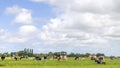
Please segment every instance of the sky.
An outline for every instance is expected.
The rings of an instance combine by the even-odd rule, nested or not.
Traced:
[[[113,55],[116,56],[120,56],[120,41],[120,6],[120,1],[118,0],[68,0],[0,0],[0,52],[4,53],[5,52],[12,52],[22,50],[25,48],[29,48],[34,49],[34,53],[43,53],[54,52],[65,51],[69,53],[73,52],[78,53],[104,53],[104,54],[109,56]]]

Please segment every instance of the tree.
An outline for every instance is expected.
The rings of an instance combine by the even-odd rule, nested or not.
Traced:
[[[2,53],[7,57],[9,57],[9,53],[8,52],[4,52],[6,53]]]
[[[68,57],[75,57],[76,56],[75,53],[71,52],[72,53],[68,54]]]
[[[17,52],[12,52],[11,55],[16,55],[17,54],[18,56],[29,56],[29,57],[33,57],[34,55],[33,55],[33,49],[27,49],[25,48],[25,49]],[[17,53],[15,54],[15,53]]]
[[[49,56],[53,56],[54,53],[50,52],[48,54]]]
[[[102,53],[97,53],[96,56],[106,56]]]

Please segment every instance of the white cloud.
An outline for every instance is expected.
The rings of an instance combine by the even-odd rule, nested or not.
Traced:
[[[35,26],[31,25],[23,25],[25,26],[21,26],[19,29],[19,33],[22,35],[23,35],[27,36],[32,35],[38,32],[38,30]]]
[[[111,27],[103,34],[106,38],[110,38],[112,40],[120,40],[120,26],[115,26]]]
[[[34,2],[44,2],[48,3],[53,6],[57,6],[53,8],[56,12],[60,12],[57,16],[56,18],[51,19],[49,23],[48,24],[43,26],[43,31],[41,35],[41,37],[42,39],[48,41],[46,42],[51,42],[54,44],[61,44],[61,43],[65,45],[83,45],[83,46],[87,45],[91,45],[101,46],[112,45],[108,43],[113,42],[111,41],[111,37],[118,40],[120,34],[119,33],[120,29],[118,28],[120,25],[119,21],[120,23],[119,16],[120,16],[117,8],[119,7],[119,3],[120,3],[118,0],[94,0],[96,1],[88,0],[31,0]]]
[[[6,8],[5,12],[9,14],[16,14],[21,12],[21,11],[20,7],[16,6],[14,6]]]
[[[52,4],[50,5],[54,5],[58,7],[56,8],[60,8],[62,9],[57,11],[66,10],[64,11],[69,10],[67,11],[72,10],[70,11],[84,12],[82,13],[86,12],[101,13],[111,12],[114,8],[115,10],[116,5],[117,4],[115,4],[117,0],[101,0],[103,1],[97,0],[94,1],[90,0],[31,0],[34,2],[46,2]]]
[[[20,38],[19,34],[18,36],[16,32],[16,34],[14,33],[12,33],[4,29],[0,29],[0,40],[1,42],[10,43],[22,43],[28,40],[25,38]]]
[[[20,7],[15,5],[15,6],[10,7],[6,8],[5,12],[9,14],[15,14],[15,19],[12,21],[15,23],[30,24],[33,22],[32,14],[30,10],[23,8]]]
[[[120,40],[120,17],[119,6],[120,2],[117,0],[94,0],[96,1],[90,0],[32,0],[30,1],[39,2],[43,2],[48,3],[53,6],[53,10],[57,10],[54,12],[61,12],[57,14],[55,18],[51,18],[48,23],[43,26],[42,29],[38,29],[38,28],[32,25],[25,25],[20,27],[18,32],[14,34],[4,30],[0,30],[0,40],[4,40],[3,41],[15,43],[16,42],[22,43],[26,43],[28,42],[35,45],[39,45],[40,44],[49,46],[48,45],[54,46],[52,45],[61,45],[62,47],[62,48],[71,46],[71,48],[75,46],[86,46],[90,48],[93,47],[106,47],[113,46],[115,42],[117,44],[116,46],[120,44],[119,42]],[[31,15],[31,11],[27,9],[18,7],[19,6],[14,6],[6,9],[6,12],[11,14],[15,14],[16,15],[16,19],[15,17],[14,21],[16,23],[31,24],[33,20],[32,16]]]
[[[37,41],[39,32],[37,28],[38,27],[36,27],[32,25],[24,25],[20,27],[19,26],[19,31],[18,32],[14,32],[14,33],[6,30],[4,29],[0,29],[0,40],[1,42],[10,43],[18,43],[21,44],[19,43],[24,44],[29,43],[27,44],[32,43],[30,44],[37,43],[34,41]]]

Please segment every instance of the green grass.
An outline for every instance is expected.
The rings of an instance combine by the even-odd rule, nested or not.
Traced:
[[[39,61],[38,61],[31,59],[25,59],[16,61],[9,58],[8,58],[4,61],[0,61],[0,68],[120,68],[120,59],[113,59],[115,60],[106,59],[106,63],[108,63],[106,65],[102,64],[97,64],[93,61],[92,61],[89,59],[88,58],[83,60],[75,60],[72,58],[67,59],[69,60],[63,60],[59,61],[55,60],[51,60],[43,61],[45,60]]]

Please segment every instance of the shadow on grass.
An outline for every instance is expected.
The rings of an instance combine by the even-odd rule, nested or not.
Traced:
[[[0,64],[0,67],[2,67],[6,65]]]

